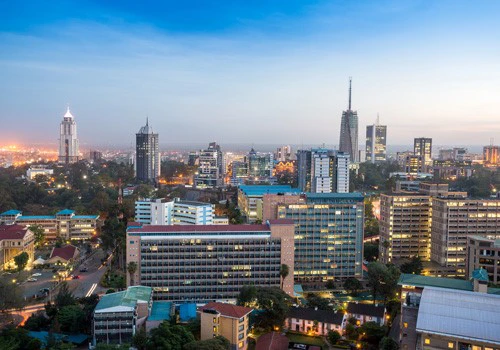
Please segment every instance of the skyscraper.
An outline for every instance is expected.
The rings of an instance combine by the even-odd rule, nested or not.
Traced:
[[[424,171],[427,171],[427,168],[432,166],[433,161],[432,160],[432,138],[428,138],[422,137],[420,138],[415,138],[414,141],[414,155],[423,157],[422,158]]]
[[[75,120],[68,107],[66,112],[60,125],[59,152],[59,163],[68,164],[77,162],[79,159],[79,145],[77,137],[77,129]]]
[[[351,101],[352,83],[352,79],[350,79],[349,84],[349,101],[348,110],[344,111],[343,110],[341,122],[340,137],[339,149],[340,151],[350,155],[351,162],[356,162],[358,155],[358,116],[357,111],[351,110]]]
[[[140,128],[139,132],[136,135],[136,179],[143,182],[156,183],[160,175],[160,166],[159,143],[158,134],[154,133],[147,120],[146,125]]]
[[[198,171],[194,177],[194,186],[200,188],[214,188],[223,185],[223,177],[224,173],[222,152],[220,146],[215,142],[210,142],[207,150],[201,150],[199,154],[199,166]]]
[[[387,156],[386,151],[386,142],[387,126],[383,125],[379,125],[379,119],[377,115],[377,120],[376,124],[370,125],[367,126],[366,135],[366,162],[377,163],[383,161],[385,161]]]

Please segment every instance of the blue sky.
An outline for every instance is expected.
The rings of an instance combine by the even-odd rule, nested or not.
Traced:
[[[348,77],[353,76],[353,108],[359,110],[359,143],[364,143],[365,126],[374,122],[379,112],[381,122],[388,125],[388,143],[393,144],[410,144],[415,136],[433,137],[436,144],[488,144],[491,136],[500,141],[500,20],[500,2],[492,0],[466,1],[296,1],[44,1],[33,0],[26,3],[0,1],[0,136],[4,142],[56,142],[59,123],[69,102],[78,124],[80,144],[112,144],[129,145],[147,116],[163,143],[205,143],[214,140],[224,143],[243,143],[338,144],[341,112],[347,105]]]

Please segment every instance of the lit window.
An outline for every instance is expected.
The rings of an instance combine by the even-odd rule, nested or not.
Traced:
[[[424,344],[430,344],[430,339],[428,338],[426,338],[424,342],[426,343]]]
[[[452,342],[448,342],[448,347],[449,349],[453,349],[454,347],[454,343]]]
[[[240,341],[238,345],[239,348],[242,348],[244,344],[244,342]]]
[[[404,328],[408,328],[408,323],[406,322],[404,322]]]

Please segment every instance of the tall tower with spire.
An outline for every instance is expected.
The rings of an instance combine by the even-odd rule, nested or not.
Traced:
[[[160,173],[160,165],[159,142],[158,134],[153,132],[152,128],[149,126],[149,122],[147,117],[145,126],[141,127],[139,131],[136,135],[136,179],[140,182],[152,183],[156,184],[159,179]]]
[[[357,111],[353,111],[351,108],[352,79],[352,78],[349,78],[349,100],[348,109],[342,113],[340,133],[339,151],[349,154],[351,162],[357,162],[358,158],[358,116]]]
[[[79,144],[77,136],[77,129],[76,122],[73,117],[68,106],[67,110],[60,125],[59,152],[59,156],[58,161],[62,164],[69,164],[73,163],[78,162],[79,158]]]

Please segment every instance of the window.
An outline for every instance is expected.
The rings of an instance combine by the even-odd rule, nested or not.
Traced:
[[[429,343],[430,345],[430,339],[428,338],[427,337],[424,341],[424,343],[428,345]]]
[[[408,323],[406,322],[404,322],[404,328],[408,328]]]
[[[243,331],[244,329],[244,325],[240,325],[238,329],[239,331]]]
[[[217,317],[213,317],[213,323],[217,323]]]
[[[244,317],[243,317],[239,319],[239,323],[240,323],[244,321]]]
[[[454,343],[452,342],[448,342],[448,347],[449,349],[453,349],[454,347]]]
[[[244,333],[240,333],[238,336],[238,340],[242,340],[244,336]]]
[[[213,326],[213,331],[214,333],[217,332],[217,326]]]
[[[242,348],[244,344],[241,340],[238,345],[239,348]]]

